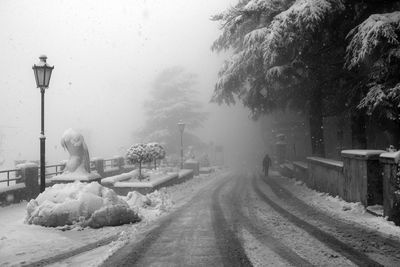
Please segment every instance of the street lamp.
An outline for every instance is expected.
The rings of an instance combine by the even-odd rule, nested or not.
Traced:
[[[40,192],[43,192],[45,189],[45,141],[46,138],[44,132],[44,97],[45,89],[48,88],[52,72],[55,66],[50,66],[46,61],[48,56],[43,55],[39,57],[40,61],[37,65],[35,63],[32,68],[34,72],[37,88],[40,88],[41,96],[41,121],[40,144]]]
[[[181,142],[181,146],[180,150],[181,154],[181,169],[183,169],[183,134],[185,126],[185,123],[180,120],[178,123],[178,128],[180,132]]]

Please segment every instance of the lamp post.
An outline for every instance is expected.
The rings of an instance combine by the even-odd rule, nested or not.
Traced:
[[[179,121],[178,124],[178,128],[180,132],[181,144],[180,150],[181,158],[181,169],[183,169],[183,134],[185,126],[185,123],[181,121]]]
[[[41,96],[41,121],[40,144],[40,192],[44,192],[46,184],[45,183],[45,140],[46,138],[44,132],[44,97],[45,89],[48,88],[52,72],[55,66],[51,66],[46,62],[47,58],[45,55],[39,56],[40,62],[36,65],[35,63],[32,68],[34,72],[37,88],[40,88]]]

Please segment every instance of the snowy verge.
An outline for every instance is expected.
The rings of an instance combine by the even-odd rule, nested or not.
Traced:
[[[332,216],[348,222],[357,224],[368,229],[380,232],[384,235],[400,239],[400,227],[395,226],[395,224],[386,218],[373,215],[367,212],[366,208],[359,202],[346,202],[338,196],[332,196],[327,193],[318,192],[309,188],[301,181],[296,181],[296,180],[281,176],[283,178],[279,180],[281,185],[288,190],[295,196],[309,205],[322,211]],[[367,209],[372,209],[375,213],[379,213],[380,206],[372,206]]]
[[[17,266],[29,264],[54,257],[62,259],[66,253],[71,257],[70,252],[76,250],[86,254],[84,248],[91,244],[104,243],[105,240],[113,241],[102,249],[96,250],[98,258],[91,259],[87,258],[92,254],[88,252],[88,256],[82,255],[85,261],[91,260],[96,266],[134,237],[138,229],[145,228],[149,223],[161,216],[172,208],[173,204],[168,193],[164,189],[145,196],[133,191],[126,197],[121,197],[117,196],[120,201],[125,201],[126,205],[142,219],[141,223],[132,224],[128,224],[112,227],[109,226],[100,228],[82,227],[79,221],[75,224],[57,227],[43,227],[39,225],[28,224],[24,222],[25,220],[27,203],[25,202],[0,208],[0,266]],[[59,194],[55,199],[61,200],[67,196],[69,192],[58,192],[64,195]],[[112,216],[112,213],[107,214]]]
[[[24,223],[27,203],[25,202],[4,207],[0,207],[0,266],[16,266],[27,265],[57,256],[58,260],[53,266],[98,266],[117,250],[129,242],[137,239],[140,234],[147,231],[162,217],[168,215],[169,211],[183,205],[195,195],[197,191],[215,180],[217,176],[226,176],[228,172],[216,169],[213,174],[201,175],[184,183],[161,189],[145,196],[133,192],[130,196],[122,197],[129,207],[134,209],[141,218],[141,222],[134,224],[127,224],[119,226],[111,226],[99,228],[82,227],[73,225],[66,227],[46,227]],[[81,250],[86,246],[107,240],[115,240],[95,250]],[[81,252],[74,254],[69,253],[75,250]]]

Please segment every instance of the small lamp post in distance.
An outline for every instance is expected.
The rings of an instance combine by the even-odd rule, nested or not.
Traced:
[[[49,86],[51,76],[54,66],[50,66],[47,62],[47,56],[43,55],[39,56],[40,61],[38,64],[34,64],[32,68],[34,72],[37,88],[40,88],[41,96],[41,121],[40,144],[40,192],[44,191],[46,186],[45,179],[45,140],[46,138],[44,132],[44,95],[45,91]]]
[[[178,125],[178,128],[180,132],[180,137],[181,145],[180,149],[181,159],[181,169],[183,169],[183,134],[185,127],[185,123],[181,120],[180,120],[177,125]]]

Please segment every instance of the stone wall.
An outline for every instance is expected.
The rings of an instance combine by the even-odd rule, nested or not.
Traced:
[[[316,190],[321,192],[325,192],[330,194],[334,196],[339,195],[340,197],[343,192],[343,184],[344,179],[343,170],[343,164],[341,161],[333,160],[317,157],[307,157],[308,171],[308,176],[306,181],[304,181],[308,187]]]
[[[306,162],[293,162],[293,168],[280,168],[281,174],[290,178],[293,177],[304,182],[309,188],[328,193],[334,196],[339,196],[343,199],[350,202],[360,202],[365,206],[379,204],[383,204],[383,199],[382,168],[379,162],[379,155],[385,151],[377,150],[345,150],[341,153],[343,161],[329,159],[318,157],[308,157]],[[393,175],[393,169],[392,173],[387,175]]]

